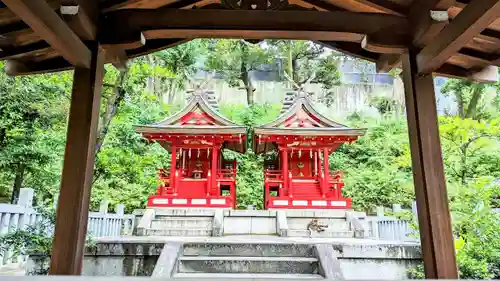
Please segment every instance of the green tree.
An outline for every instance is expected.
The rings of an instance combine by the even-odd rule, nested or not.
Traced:
[[[247,100],[247,104],[251,105],[255,103],[254,93],[256,89],[250,75],[251,71],[257,70],[264,65],[271,63],[272,57],[269,52],[258,44],[252,44],[242,40],[231,40],[221,39],[211,41],[208,48],[208,54],[205,66],[208,70],[217,72],[233,87],[239,87],[242,85],[246,92]]]
[[[325,47],[309,41],[287,40],[270,40],[269,43],[274,53],[278,56],[285,59],[286,73],[292,79],[294,83],[293,87],[301,86],[307,82],[317,83],[322,85],[325,89],[329,89],[336,85],[340,85],[340,79],[341,75],[338,69],[340,58],[339,54],[335,52],[327,52]]]
[[[500,177],[500,159],[498,156],[500,153],[500,146],[498,142],[500,138],[500,118],[487,121],[480,121],[469,119],[462,119],[458,117],[440,117],[440,133],[444,158],[444,162],[447,173],[447,177],[449,181],[456,181],[465,186],[471,179],[483,176],[495,176]]]
[[[7,176],[7,180],[12,180],[12,194],[9,199],[14,204],[18,199],[19,189],[25,185],[26,176],[35,174],[37,170],[43,169],[55,155],[48,145],[39,140],[52,141],[46,132],[58,127],[65,122],[64,100],[64,92],[67,88],[69,79],[68,73],[27,77],[7,77],[2,64],[0,73],[0,170],[14,177]],[[6,189],[1,193],[5,194]]]
[[[445,85],[441,88],[441,92],[446,96],[453,95],[457,106],[457,115],[461,118],[465,119],[466,118],[478,119],[481,115],[481,113],[485,106],[482,102],[487,86],[483,84],[472,82],[468,80],[462,79],[448,79]]]

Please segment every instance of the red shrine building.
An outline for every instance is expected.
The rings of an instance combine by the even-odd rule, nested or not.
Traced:
[[[148,198],[147,207],[189,207],[204,208],[208,207],[227,208],[236,208],[236,161],[228,161],[223,157],[222,149],[229,149],[237,152],[244,153],[246,148],[246,127],[238,125],[220,115],[217,111],[217,102],[213,92],[197,90],[192,96],[187,106],[181,111],[161,122],[145,126],[137,126],[137,131],[150,141],[156,141],[172,154],[169,170],[160,169],[159,174],[161,183],[156,193]]]
[[[346,142],[352,142],[365,133],[366,129],[359,129],[351,128],[333,121],[324,116],[313,108],[309,94],[296,92],[286,94],[281,114],[274,121],[254,128],[254,151],[259,154],[265,153],[274,160],[265,160],[264,183],[265,192],[264,205],[266,209],[340,209],[351,208],[351,199],[342,197],[342,189],[344,185],[341,170],[330,173],[328,156],[332,153],[342,144]]]

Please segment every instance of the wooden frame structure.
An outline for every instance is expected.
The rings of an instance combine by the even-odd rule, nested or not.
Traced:
[[[500,1],[493,0],[230,0],[3,0],[0,4],[0,60],[6,60],[6,71],[12,75],[42,73],[75,68],[66,148],[52,257],[51,274],[80,274],[81,269],[94,156],[92,152],[95,143],[102,79],[103,63],[112,63],[118,67],[123,67],[127,59],[159,50],[197,37],[306,39],[315,41],[348,54],[376,62],[378,70],[386,71],[402,64],[405,87],[407,113],[425,273],[427,278],[457,278],[457,272],[439,137],[432,73],[481,81],[497,81],[496,66],[500,65]]]

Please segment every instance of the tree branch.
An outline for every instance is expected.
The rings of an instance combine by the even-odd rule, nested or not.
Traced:
[[[104,113],[101,119],[98,138],[97,139],[95,149],[95,154],[96,156],[99,152],[109,129],[110,124],[112,120],[117,113],[118,106],[123,99],[125,94],[125,90],[123,90],[122,86],[128,73],[129,67],[124,70],[120,70],[120,72],[113,87],[112,95],[106,100],[106,108]]]

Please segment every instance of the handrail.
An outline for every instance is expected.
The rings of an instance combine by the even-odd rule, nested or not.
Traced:
[[[276,180],[283,181],[283,174],[282,170],[270,170],[266,169],[265,171],[264,169],[264,176],[265,180]]]

